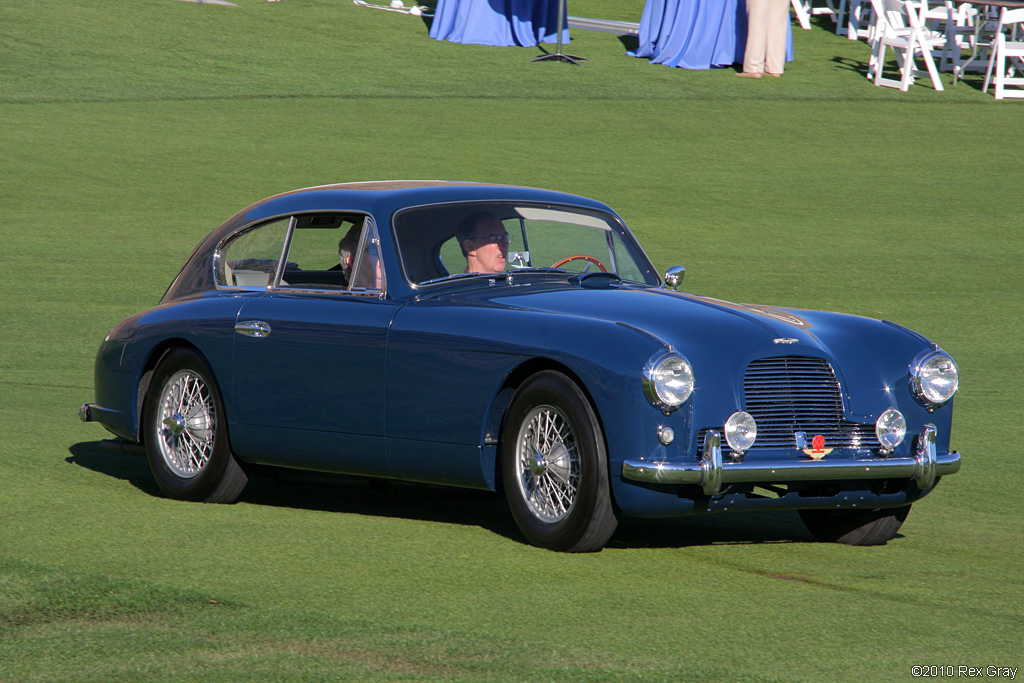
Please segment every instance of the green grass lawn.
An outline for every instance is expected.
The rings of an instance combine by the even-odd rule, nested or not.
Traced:
[[[1024,578],[1018,388],[1024,385],[1024,231],[1019,194],[1024,185],[1024,104],[981,94],[979,76],[936,93],[925,78],[907,92],[875,88],[864,78],[868,48],[832,34],[827,22],[794,34],[796,57],[782,80],[738,80],[731,70],[687,71],[624,56],[629,42],[609,34],[573,31],[572,51],[591,60],[582,66],[528,62],[539,50],[458,45],[430,40],[422,19],[357,7],[344,0],[237,0],[238,8],[158,0],[0,0],[0,527],[0,681],[10,681],[905,681],[914,665],[1024,666]],[[321,487],[256,480],[235,506],[186,504],[158,498],[144,459],[101,451],[102,429],[74,417],[78,404],[92,399],[92,363],[98,343],[118,320],[157,301],[197,242],[236,210],[269,194],[320,183],[389,178],[439,178],[525,184],[584,194],[611,203],[632,227],[659,268],[687,265],[686,290],[732,300],[844,311],[905,323],[943,345],[962,368],[952,443],[964,454],[964,469],[915,506],[899,537],[882,548],[855,548],[813,543],[794,514],[736,515],[625,523],[601,553],[572,557],[524,546],[501,500],[475,493],[417,488]],[[572,0],[568,11],[577,16],[639,21],[642,1]]]

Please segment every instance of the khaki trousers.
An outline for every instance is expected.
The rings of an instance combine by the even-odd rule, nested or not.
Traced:
[[[746,0],[748,19],[748,32],[744,60],[744,72],[766,72],[780,74],[784,71],[788,25],[790,20],[789,13],[790,0]]]

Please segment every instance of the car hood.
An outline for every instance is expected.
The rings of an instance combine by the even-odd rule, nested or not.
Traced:
[[[629,327],[671,346],[690,361],[697,376],[729,377],[740,387],[747,366],[753,359],[782,356],[812,356],[827,359],[835,371],[851,412],[862,417],[875,417],[893,402],[884,395],[899,383],[906,384],[907,370],[916,355],[931,345],[926,338],[896,324],[853,315],[730,302],[664,289],[626,286],[584,287],[564,284],[560,286],[528,285],[488,288],[488,292],[476,295],[493,305],[563,315],[603,319]]]

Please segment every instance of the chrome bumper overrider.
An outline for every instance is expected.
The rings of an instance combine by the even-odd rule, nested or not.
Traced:
[[[628,460],[623,463],[622,478],[633,481],[662,484],[699,484],[706,495],[715,495],[721,492],[724,484],[741,483],[855,480],[907,478],[913,479],[921,490],[932,489],[938,477],[959,472],[961,462],[960,455],[957,451],[937,457],[935,445],[936,427],[929,424],[920,433],[915,454],[911,457],[876,457],[860,459],[759,461],[722,462],[721,435],[716,431],[708,432],[702,456],[698,462],[653,462],[642,460]]]

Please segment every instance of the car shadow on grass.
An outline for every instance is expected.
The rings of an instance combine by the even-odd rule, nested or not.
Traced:
[[[623,519],[606,547],[613,548],[671,548],[718,545],[785,543],[808,543],[816,541],[807,530],[796,511],[766,511],[762,512],[743,512],[724,514],[697,514],[675,518],[661,519]]]
[[[106,448],[101,441],[75,443],[69,449],[70,456],[64,460],[69,463],[118,479],[126,481],[136,488],[150,495],[160,495],[160,491],[154,480],[144,455],[126,453]]]
[[[253,505],[366,515],[479,527],[519,543],[525,543],[512,518],[503,495],[486,491],[283,470],[257,469],[238,502]],[[814,542],[797,513],[792,511],[770,511],[690,516],[667,519],[623,519],[606,547],[616,549],[645,548],[672,548],[719,545]],[[145,455],[108,450],[99,441],[77,443],[70,447],[67,462],[127,482],[147,495],[162,495],[153,480]]]

